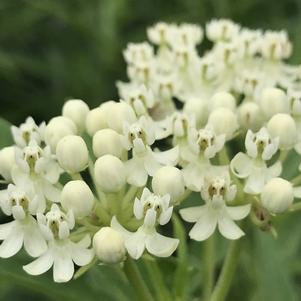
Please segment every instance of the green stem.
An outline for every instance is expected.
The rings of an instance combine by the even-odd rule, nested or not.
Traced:
[[[292,185],[295,186],[299,186],[297,185],[301,184],[301,175],[299,175],[297,176],[291,180]]]
[[[154,300],[140,273],[136,265],[130,257],[128,257],[124,264],[124,271],[128,279],[136,293],[139,301],[154,301]]]
[[[171,296],[166,287],[159,267],[157,261],[145,260],[144,262],[149,276],[153,286],[156,292],[156,296],[157,296],[156,300],[161,301],[171,301]]]
[[[301,210],[301,202],[298,202],[292,205],[291,206],[289,209],[289,211],[293,212]]]
[[[70,176],[72,179],[73,180],[82,180],[83,182],[83,179],[80,173],[73,173],[75,174],[70,174]]]
[[[203,300],[209,300],[209,298],[212,292],[214,284],[214,278],[215,258],[215,239],[213,234],[210,238],[205,241],[204,246],[204,259],[205,257],[204,263],[205,267],[204,272],[204,283]]]
[[[235,270],[237,265],[239,252],[240,250],[240,241],[238,240],[233,240],[235,241],[231,241],[228,250],[219,278],[211,296],[209,300],[210,301],[224,301],[231,285]]]

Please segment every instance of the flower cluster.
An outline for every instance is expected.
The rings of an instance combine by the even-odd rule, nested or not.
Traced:
[[[205,30],[196,25],[159,23],[148,29],[147,34],[151,43],[130,43],[124,51],[129,82],[117,82],[121,101],[108,101],[91,110],[83,100],[72,99],[64,104],[61,115],[39,125],[30,117],[18,127],[11,128],[15,144],[0,150],[0,175],[3,188],[0,192],[0,207],[10,221],[0,226],[0,257],[7,258],[19,252],[22,247],[34,259],[23,267],[26,272],[38,276],[53,267],[53,277],[55,282],[67,282],[73,277],[76,265],[85,269],[97,263],[112,264],[122,263],[129,256],[137,260],[146,253],[159,257],[169,257],[176,251],[179,239],[160,234],[161,229],[178,213],[183,220],[193,224],[189,233],[190,238],[197,241],[207,240],[217,229],[221,235],[234,241],[244,235],[244,225],[235,222],[244,219],[250,214],[250,223],[264,231],[274,231],[272,222],[276,215],[291,210],[294,198],[301,198],[300,176],[295,179],[284,179],[282,172],[286,160],[294,151],[301,156],[301,68],[289,65],[284,61],[291,55],[292,47],[286,32],[251,30],[227,20],[214,20],[206,24]],[[213,46],[202,55],[198,53],[197,47],[206,36]],[[199,202],[198,206],[190,206],[190,197]]]

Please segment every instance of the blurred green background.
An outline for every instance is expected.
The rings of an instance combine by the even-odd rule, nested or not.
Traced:
[[[19,125],[29,114],[39,121],[48,120],[59,113],[66,98],[81,98],[93,107],[106,100],[117,99],[116,80],[126,79],[126,70],[121,51],[129,41],[141,41],[146,39],[146,27],[160,20],[174,22],[191,22],[203,25],[212,18],[226,17],[252,28],[286,29],[294,45],[294,51],[291,61],[295,63],[301,62],[301,0],[230,0],[222,1],[204,0],[200,1],[186,0],[168,1],[152,0],[0,0],[0,116]],[[228,300],[277,301],[301,301],[301,222],[298,213],[279,220],[279,239],[275,240],[265,233],[256,230],[249,233],[242,256],[241,262]],[[51,274],[38,278],[26,276],[20,267],[30,259],[21,255],[9,260],[0,260],[0,300],[11,301],[41,300],[72,301],[89,300],[116,301],[132,299],[132,292],[123,276],[108,267],[95,268],[87,275],[67,285],[52,285]],[[193,269],[189,271],[190,277],[198,282],[191,281],[191,287],[198,287],[201,280],[202,270],[200,255],[202,248],[201,244],[191,243],[191,255],[188,260]],[[174,260],[162,261],[164,276],[169,286],[174,286],[170,275],[174,272]],[[290,164],[296,168],[295,157],[290,157]],[[216,259],[219,266],[224,247],[220,249],[221,255]]]

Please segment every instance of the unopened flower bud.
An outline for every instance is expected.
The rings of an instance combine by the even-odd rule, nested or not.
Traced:
[[[85,127],[86,117],[89,111],[89,107],[88,106],[84,101],[77,99],[71,99],[73,100],[68,100],[64,105],[62,111],[62,115],[65,117],[69,118],[74,122],[77,127],[78,131],[81,132],[83,131]]]
[[[224,108],[218,108],[211,113],[208,120],[208,124],[212,126],[214,130],[216,135],[218,135],[225,134],[227,140],[231,139],[233,135],[238,128],[238,123],[236,114],[233,113],[230,109]]]
[[[236,101],[233,95],[227,92],[218,92],[213,95],[210,101],[211,102],[212,110],[213,110],[223,107],[221,108],[226,108],[232,110],[230,111],[234,111],[236,108]]]
[[[255,131],[259,130],[262,126],[263,120],[263,116],[260,108],[258,104],[253,102],[244,102],[238,109],[238,119],[241,126],[246,129],[250,129],[254,131]]]
[[[104,263],[111,264],[115,264],[124,261],[126,253],[125,245],[124,240],[120,233],[110,227],[103,227],[94,235],[93,240],[93,246],[95,253],[99,260]]]
[[[176,202],[179,197],[184,194],[184,182],[183,177],[181,172],[178,168],[170,166],[165,166],[161,168],[155,173],[155,174],[152,180],[152,186],[154,193],[163,196],[167,194],[169,194],[171,198],[172,203]]]
[[[87,147],[82,137],[74,135],[70,135],[63,138],[59,141],[57,145],[56,152],[57,158],[62,168],[66,170],[69,173],[77,173],[84,170],[87,167],[88,163],[89,156]]]
[[[93,151],[95,155],[97,158],[107,154],[110,154],[115,156],[119,158],[121,158],[124,149],[122,145],[121,139],[121,135],[119,134],[115,131],[111,129],[104,129],[97,131],[93,137]]]
[[[71,181],[66,184],[62,190],[61,201],[62,206],[67,213],[70,210],[72,210],[76,218],[83,218],[89,215],[93,209],[94,201],[94,196],[88,185],[84,181],[80,180],[74,180],[76,181]]]
[[[89,135],[92,136],[99,130],[109,127],[107,121],[107,114],[115,104],[115,102],[113,101],[107,101],[96,108],[91,110],[87,115],[86,120],[86,129]]]
[[[195,117],[196,123],[198,127],[200,127],[204,126],[207,120],[208,116],[208,109],[206,101],[202,99],[198,98],[189,98],[185,103],[183,110],[183,111],[189,115],[194,115]]]
[[[54,152],[55,152],[57,144],[62,138],[68,135],[74,135],[78,132],[76,126],[72,120],[66,117],[60,116],[52,118],[46,127],[45,132],[45,138],[46,144],[50,146],[53,153]]]
[[[110,128],[121,134],[123,133],[123,127],[125,123],[131,124],[135,122],[136,120],[136,116],[131,106],[124,102],[117,102],[109,108],[111,109],[106,112],[107,114],[107,121]]]
[[[294,120],[291,116],[287,114],[280,113],[275,115],[268,121],[267,128],[270,134],[273,138],[279,137],[279,147],[281,150],[290,149],[295,145],[297,138],[297,130],[296,125]]]
[[[293,188],[290,182],[281,178],[273,178],[265,185],[261,194],[261,201],[263,206],[272,213],[281,213],[287,210],[291,205],[293,201],[294,197]]]
[[[95,179],[98,186],[105,192],[116,192],[120,190],[124,186],[126,182],[126,170],[124,164],[121,160],[114,156],[109,154],[101,157],[96,160],[94,169],[95,175]]]
[[[0,153],[0,175],[6,180],[10,182],[12,180],[11,176],[11,172],[12,168],[15,163],[15,150],[14,146],[9,146],[11,147],[6,147],[1,150]]]
[[[262,93],[260,100],[260,106],[266,118],[270,118],[276,114],[279,113],[288,113],[289,111],[289,105],[288,100],[285,93],[281,89],[275,88],[266,88]]]

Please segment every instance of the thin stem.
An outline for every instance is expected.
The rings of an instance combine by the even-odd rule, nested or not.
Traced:
[[[128,257],[124,264],[124,271],[128,279],[136,293],[139,301],[154,301],[154,300],[140,273],[136,265],[130,257]]]
[[[233,240],[235,241],[231,241],[228,250],[219,278],[212,294],[209,300],[210,301],[224,301],[231,285],[235,270],[237,265],[239,252],[240,250],[240,241],[238,240]]]
[[[70,176],[72,179],[73,180],[83,180],[83,179],[80,173],[73,173],[75,174],[70,174]]]
[[[293,186],[297,186],[297,185],[301,184],[301,175],[299,175],[297,176],[291,180],[291,182]]]
[[[166,287],[162,275],[161,271],[158,265],[157,261],[145,260],[144,262],[148,273],[151,280],[154,288],[156,292],[157,299],[155,300],[162,301],[171,301],[171,296]]]
[[[139,187],[134,186],[130,186],[130,187],[126,193],[123,199],[122,203],[122,207],[123,209],[127,208],[128,204],[132,202],[136,195],[139,189]]]
[[[204,246],[204,259],[205,257],[204,263],[205,267],[204,272],[204,283],[203,300],[209,300],[209,298],[212,292],[214,284],[214,278],[215,258],[215,239],[213,234],[210,238],[205,241]]]

